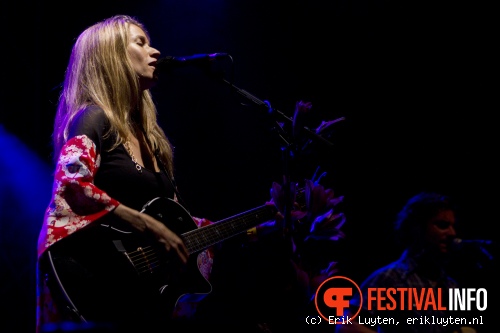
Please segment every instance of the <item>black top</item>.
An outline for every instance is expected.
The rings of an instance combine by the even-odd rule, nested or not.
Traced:
[[[142,165],[142,172],[138,171],[131,157],[123,145],[118,146],[112,150],[111,149],[115,142],[115,135],[107,135],[110,126],[108,120],[103,110],[96,106],[91,106],[82,111],[77,117],[70,128],[69,137],[85,134],[89,138],[97,145],[97,151],[101,159],[99,168],[95,175],[94,185],[106,192],[109,196],[134,209],[139,210],[150,200],[159,196],[165,196],[173,199],[174,192],[173,187],[168,177],[165,173],[147,169]]]

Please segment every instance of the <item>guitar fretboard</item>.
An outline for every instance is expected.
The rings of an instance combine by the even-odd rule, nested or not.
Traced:
[[[182,237],[187,248],[190,254],[203,250],[224,240],[230,238],[247,230],[263,222],[273,219],[277,211],[276,207],[272,205],[265,205],[258,207],[225,219],[204,227],[192,230],[183,234]]]

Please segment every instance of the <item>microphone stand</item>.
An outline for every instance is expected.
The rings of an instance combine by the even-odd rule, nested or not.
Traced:
[[[293,136],[288,135],[277,119],[280,118],[293,124],[293,120],[282,112],[272,107],[268,101],[264,101],[251,94],[247,91],[237,87],[230,82],[223,78],[222,81],[230,86],[235,92],[244,97],[258,107],[265,109],[274,119],[275,127],[273,128],[283,143],[282,149],[283,171],[284,207],[283,236],[285,241],[290,247],[290,253],[294,252],[293,251],[291,239],[292,235],[293,227],[291,219],[291,212],[293,204],[292,184],[290,178],[289,164],[295,145],[293,141]],[[333,147],[332,143],[305,126],[298,129],[300,132],[305,134],[310,140],[320,142],[329,147]]]
[[[278,118],[293,124],[293,119],[287,116],[282,112],[272,107],[268,101],[264,101],[251,94],[246,90],[238,88],[234,84],[223,77],[224,71],[216,70],[211,66],[203,66],[205,72],[209,77],[219,79],[237,93],[253,103],[256,106],[266,110],[273,118],[275,124],[274,129],[278,136],[284,144],[282,148],[283,173],[284,204],[283,236],[286,243],[289,247],[290,253],[293,253],[292,235],[293,227],[291,219],[291,212],[293,205],[292,184],[290,180],[289,163],[294,149],[296,145],[293,141],[294,135],[288,135],[280,124]],[[306,126],[302,126],[299,128],[294,128],[293,130],[306,136],[311,142],[316,141],[321,143],[325,146],[330,148],[334,145],[329,141]]]

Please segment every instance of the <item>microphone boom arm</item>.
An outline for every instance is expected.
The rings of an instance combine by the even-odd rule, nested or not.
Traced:
[[[269,102],[263,101],[258,98],[247,91],[243,89],[238,88],[233,84],[225,79],[222,79],[223,82],[227,84],[240,95],[253,102],[258,107],[266,108],[268,112],[273,115],[277,115],[289,122],[293,124],[293,119],[289,117],[282,112],[276,109],[271,107]],[[324,144],[329,147],[333,147],[333,143],[329,141],[306,126],[304,126],[299,129],[309,137],[309,139],[318,141]]]

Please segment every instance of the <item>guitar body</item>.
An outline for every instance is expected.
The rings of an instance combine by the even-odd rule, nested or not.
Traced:
[[[70,315],[83,322],[100,322],[113,321],[129,329],[137,322],[149,322],[159,326],[165,325],[171,320],[175,308],[181,297],[192,295],[205,295],[211,292],[211,285],[200,272],[197,261],[200,251],[191,253],[187,265],[181,265],[176,256],[169,254],[147,235],[127,228],[116,221],[108,224],[105,222],[87,227],[59,241],[49,248],[41,259],[41,267],[52,293],[65,304]],[[167,198],[155,198],[144,206],[143,212],[153,216],[179,235],[186,234],[198,228],[191,216],[181,205]]]

